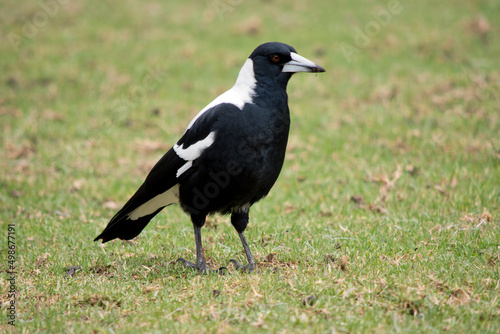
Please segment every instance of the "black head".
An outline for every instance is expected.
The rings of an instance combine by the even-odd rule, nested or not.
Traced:
[[[286,85],[292,74],[298,72],[309,72],[316,73],[325,71],[322,67],[299,55],[293,47],[283,43],[275,42],[269,42],[258,46],[249,57],[252,61],[256,80],[261,82],[270,80]]]

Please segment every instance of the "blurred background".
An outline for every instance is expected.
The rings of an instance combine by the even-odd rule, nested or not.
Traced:
[[[350,178],[356,172],[375,174],[398,165],[418,168],[438,182],[455,175],[455,163],[474,159],[478,167],[488,162],[497,168],[500,145],[498,140],[499,28],[497,17],[500,7],[497,1],[421,1],[417,2],[389,1],[261,1],[227,0],[178,2],[146,1],[90,1],[48,0],[39,2],[1,2],[1,53],[0,112],[2,132],[2,169],[9,171],[3,178],[3,198],[12,208],[24,196],[12,197],[12,191],[42,193],[47,196],[61,196],[45,189],[66,190],[76,179],[92,183],[93,197],[112,196],[101,191],[112,184],[117,188],[128,182],[130,169],[139,168],[133,182],[149,170],[159,155],[177,139],[193,116],[216,96],[231,87],[245,59],[257,45],[269,41],[281,41],[294,46],[300,54],[317,62],[328,70],[323,76],[295,75],[289,87],[293,125],[290,144],[291,162],[302,154],[307,164],[294,166],[303,174],[334,174],[331,180]],[[450,170],[440,168],[443,159],[450,159]]]

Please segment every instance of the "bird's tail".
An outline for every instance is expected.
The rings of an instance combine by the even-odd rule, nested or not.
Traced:
[[[129,240],[135,238],[143,230],[153,217],[157,215],[164,207],[174,203],[177,199],[177,186],[171,188],[158,196],[153,196],[157,193],[152,194],[144,183],[133,196],[128,201],[123,207],[110,221],[102,233],[95,238],[94,241],[101,239],[104,243],[117,238],[124,240]]]
[[[159,213],[163,208],[178,201],[179,181],[176,176],[176,173],[181,166],[185,164],[185,161],[178,157],[173,149],[170,149],[152,169],[145,181],[137,191],[128,201],[123,207],[110,221],[102,233],[95,238],[94,241],[101,239],[104,243],[117,238],[125,240],[129,240],[137,236],[143,230],[153,217]]]
[[[164,208],[162,207],[156,211],[151,214],[141,217],[136,220],[132,220],[128,215],[128,212],[122,213],[123,209],[118,212],[109,223],[102,233],[95,238],[94,241],[97,241],[101,239],[103,243],[110,241],[117,238],[124,240],[129,240],[134,238],[142,232],[142,231],[154,216],[160,212]]]

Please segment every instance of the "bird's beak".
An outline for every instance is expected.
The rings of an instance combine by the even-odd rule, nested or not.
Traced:
[[[301,56],[291,51],[291,56],[292,60],[284,64],[282,72],[288,72],[292,73],[301,72],[311,72],[316,73],[321,72],[325,72],[324,68]]]

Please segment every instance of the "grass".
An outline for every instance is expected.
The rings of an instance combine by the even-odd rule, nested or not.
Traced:
[[[37,2],[10,3],[1,0],[0,165],[0,218],[4,239],[1,248],[2,268],[7,268],[7,224],[16,224],[17,309],[16,328],[8,324],[9,274],[1,275],[2,329],[26,333],[51,332],[77,333],[208,332],[466,332],[499,333],[500,122],[499,113],[500,4],[493,1],[350,2],[344,1],[200,2],[127,2],[68,1],[47,11]],[[262,275],[237,274],[201,276],[174,263],[178,257],[194,258],[194,243],[190,221],[178,207],[169,207],[133,242],[115,241],[104,246],[91,241],[139,185],[155,162],[178,139],[193,116],[212,99],[232,85],[245,58],[260,43],[275,40],[287,42],[328,70],[324,75],[295,75],[289,86],[292,126],[285,166],[270,195],[252,208],[247,236]],[[244,259],[244,253],[227,217],[212,216],[202,231],[207,261],[213,267],[227,265],[230,258]],[[401,7],[376,29],[380,10],[388,11],[395,4]],[[67,266],[82,267],[72,278],[65,275]],[[347,57],[340,43],[355,52]]]

